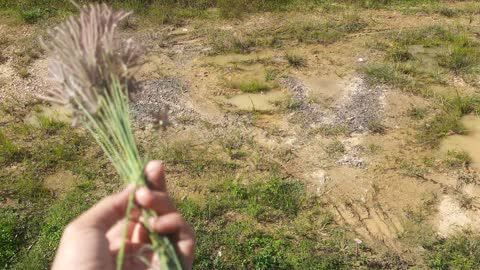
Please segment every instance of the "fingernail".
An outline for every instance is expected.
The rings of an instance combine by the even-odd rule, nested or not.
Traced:
[[[150,174],[154,173],[158,170],[160,170],[163,165],[163,162],[158,160],[152,160],[154,161],[150,161],[146,166],[145,170],[147,175]]]
[[[150,192],[148,188],[144,187],[139,188],[136,192],[136,195],[139,196],[146,195]]]
[[[154,169],[153,167],[152,169],[152,162],[150,161],[151,162],[147,163],[145,170],[147,175],[152,173]]]

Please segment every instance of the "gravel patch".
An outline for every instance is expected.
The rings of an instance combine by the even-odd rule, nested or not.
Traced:
[[[337,164],[346,166],[354,168],[364,168],[366,165],[363,159],[360,158],[352,155],[350,154],[348,154],[344,156],[336,162]]]
[[[180,122],[184,124],[192,123],[199,117],[190,104],[186,100],[185,95],[188,91],[188,86],[178,78],[168,77],[163,79],[150,80],[140,83],[140,88],[137,92],[132,94],[132,99],[133,103],[131,108],[135,119],[140,126],[144,126],[155,121],[155,115],[166,111],[168,112],[169,120],[174,124]]]
[[[351,131],[360,133],[367,132],[370,123],[381,120],[383,109],[383,102],[385,94],[385,87],[381,86],[372,86],[367,84],[364,79],[357,77],[351,80],[347,87],[346,96],[340,101],[338,106],[334,110],[334,122],[348,125]]]
[[[345,147],[345,153],[340,159],[336,161],[337,164],[353,168],[365,168],[367,165],[365,161],[361,156],[362,150],[362,135],[358,135],[346,139],[342,141]]]
[[[18,106],[25,106],[31,103],[39,102],[38,101],[36,96],[44,94],[45,90],[53,86],[51,82],[48,79],[48,74],[47,61],[43,59],[38,60],[33,63],[28,68],[30,75],[25,78],[21,78],[13,68],[13,60],[9,60],[0,66],[0,101],[5,102],[12,103]]]
[[[311,90],[299,79],[291,76],[285,76],[280,79],[280,83],[286,88],[290,90],[292,94],[292,98],[295,102],[299,104],[297,111],[301,114],[304,124],[313,123],[317,123],[321,122],[326,115],[325,110],[316,104],[312,104],[308,102],[308,94]]]
[[[310,103],[308,97],[310,90],[301,80],[291,76],[286,76],[281,79],[281,84],[291,91],[293,99],[300,104],[298,107],[298,112],[303,120],[303,124],[307,125],[331,125],[331,124],[348,126],[351,132],[359,133],[363,133],[367,132],[370,123],[381,120],[383,108],[383,102],[385,94],[385,87],[368,85],[363,78],[359,77],[351,78],[345,86],[345,95],[340,99],[330,108],[323,108],[319,105]]]

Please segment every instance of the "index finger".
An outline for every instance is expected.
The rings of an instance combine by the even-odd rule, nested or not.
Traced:
[[[165,173],[165,168],[162,162],[157,160],[153,160],[155,161],[151,161],[146,165],[145,169],[145,173],[150,189],[154,190],[155,191],[166,192],[167,190],[166,186]]]

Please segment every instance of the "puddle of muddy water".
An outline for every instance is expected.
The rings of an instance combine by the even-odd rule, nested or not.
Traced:
[[[439,47],[431,48],[427,48],[422,45],[410,45],[412,46],[408,46],[408,51],[422,63],[419,67],[420,70],[428,71],[434,69],[438,69],[439,67],[437,57],[438,59],[438,56],[445,53],[444,49],[443,49]]]
[[[273,54],[266,52],[262,53],[255,53],[246,55],[238,54],[231,54],[208,57],[203,60],[205,63],[214,64],[223,67],[226,72],[222,77],[227,83],[235,88],[236,85],[239,85],[254,81],[267,85],[271,88],[275,88],[275,83],[273,83],[274,78],[267,79],[267,71],[269,68],[268,62],[270,61]]]
[[[471,156],[472,160],[472,166],[477,169],[480,169],[480,117],[472,116],[467,116],[462,119],[462,122],[465,126],[469,132],[468,135],[455,135],[447,137],[441,144],[441,151],[445,153],[448,151],[465,151]]]
[[[242,94],[236,95],[226,100],[227,103],[236,106],[239,110],[258,111],[271,111],[276,109],[274,103],[280,101],[285,98],[285,94],[280,91],[268,91],[270,92],[255,94]]]
[[[64,106],[54,105],[52,106],[43,106],[39,107],[34,111],[33,111],[25,117],[24,122],[33,126],[39,127],[41,124],[41,118],[44,117],[58,121],[62,122],[71,123],[72,110]]]
[[[322,77],[314,76],[303,80],[303,83],[308,87],[309,91],[308,95],[312,100],[312,101],[320,103],[326,106],[330,105],[340,98],[341,98],[344,92],[344,87],[342,87],[342,82],[340,78],[332,77]]]
[[[243,65],[241,71],[237,71],[226,75],[225,78],[228,83],[232,85],[239,85],[243,83],[252,82],[259,82],[263,84],[270,85],[268,86],[273,87],[273,83],[267,82],[266,77],[266,69],[264,65],[258,64],[255,64],[243,67]]]

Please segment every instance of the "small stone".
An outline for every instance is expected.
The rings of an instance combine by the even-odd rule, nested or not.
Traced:
[[[344,165],[350,167],[357,168],[361,168],[365,167],[365,163],[364,160],[360,159],[360,158],[348,155],[346,155],[336,162],[338,163],[336,164]]]
[[[311,176],[313,179],[315,181],[321,186],[325,185],[328,180],[328,177],[325,171],[320,169],[320,170],[315,171]]]

